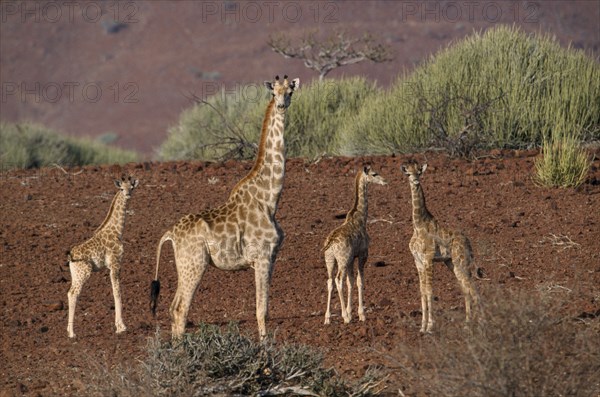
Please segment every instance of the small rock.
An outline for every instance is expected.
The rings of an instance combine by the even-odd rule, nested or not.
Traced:
[[[59,275],[52,279],[52,283],[64,283],[68,281],[66,278],[61,275]]]
[[[45,302],[45,304],[46,308],[50,311],[59,311],[64,309],[64,305],[62,301],[48,301],[50,302]]]
[[[392,305],[393,303],[390,299],[386,298],[384,298],[379,302],[379,306],[383,307],[387,307]]]

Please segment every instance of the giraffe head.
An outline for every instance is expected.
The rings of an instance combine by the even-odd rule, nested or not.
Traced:
[[[299,88],[299,78],[296,78],[291,81],[288,81],[288,77],[289,76],[285,75],[283,81],[280,81],[279,76],[275,76],[275,82],[265,81],[265,86],[271,93],[274,99],[276,105],[279,112],[284,112],[289,106],[291,102],[291,99],[293,92]]]
[[[124,176],[119,180],[115,180],[114,182],[116,187],[120,189],[122,194],[128,199],[131,195],[131,192],[138,186],[139,182],[137,179],[133,179],[130,175],[126,180]]]
[[[408,176],[411,184],[415,185],[419,185],[421,176],[425,171],[427,167],[426,163],[420,167],[418,163],[412,163],[406,166],[402,164],[401,168],[402,172]]]
[[[363,176],[362,176],[366,181],[368,183],[373,183],[381,185],[386,185],[387,183],[383,177],[374,171],[372,170],[370,166],[365,166],[363,169]]]

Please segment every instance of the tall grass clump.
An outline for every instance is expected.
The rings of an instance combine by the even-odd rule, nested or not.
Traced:
[[[591,160],[589,154],[581,146],[579,140],[575,137],[568,135],[561,135],[559,136],[553,136],[544,140],[542,147],[541,156],[536,159],[535,164],[535,180],[540,186],[566,188],[579,186],[584,182],[591,165]]]
[[[453,324],[439,331],[440,335],[427,340],[420,348],[403,347],[395,358],[409,386],[419,395],[489,397],[540,396],[597,396],[600,390],[600,318],[584,319],[568,314],[568,298],[556,293],[523,291],[504,291],[498,290],[488,293],[475,321],[465,325]]]
[[[376,100],[365,104],[358,117],[347,123],[342,134],[341,152],[348,155],[406,152],[433,147],[442,147],[461,155],[471,150],[490,148],[516,148],[540,145],[544,137],[551,136],[557,125],[584,139],[600,139],[600,67],[597,61],[587,56],[583,51],[560,47],[557,41],[551,37],[524,33],[517,28],[502,26],[482,33],[476,33],[439,52],[412,73],[401,75],[390,90]]]
[[[169,129],[167,139],[159,150],[159,157],[166,160],[183,159],[221,160],[232,158],[241,159],[253,157],[256,152],[265,111],[270,98],[262,85],[248,85],[212,96],[183,111],[177,124]],[[363,78],[354,77],[335,80],[316,81],[305,85],[301,84],[300,89],[295,93],[286,117],[285,135],[287,155],[291,157],[313,157],[322,153],[337,154],[339,135],[343,123],[356,115],[367,99],[379,91],[374,84]]]
[[[322,369],[322,356],[313,349],[304,346],[288,345],[277,347],[271,343],[256,343],[240,334],[238,327],[232,323],[223,331],[218,326],[202,324],[195,333],[185,335],[177,342],[162,342],[158,334],[148,345],[148,355],[137,368],[107,370],[102,364],[91,371],[95,378],[89,385],[86,395],[108,395],[129,396],[152,395],[185,396],[222,395],[256,396],[277,395],[308,395],[331,396],[345,395],[364,396],[374,395],[379,391],[382,380],[371,370],[358,383],[351,385],[341,379],[331,370]]]
[[[36,168],[55,164],[72,166],[92,164],[106,164],[131,162],[137,159],[136,153],[108,146],[89,139],[66,137],[39,124],[27,123],[12,124],[2,122],[0,126],[0,162],[3,168]]]

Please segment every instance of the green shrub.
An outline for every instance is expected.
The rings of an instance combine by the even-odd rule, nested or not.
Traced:
[[[269,100],[266,90],[262,86],[246,86],[210,97],[203,103],[197,104],[183,112],[177,125],[169,129],[168,137],[159,150],[159,156],[163,159],[201,159],[208,160],[234,158],[252,158],[257,148],[265,110]],[[301,86],[295,94],[287,114],[285,131],[287,155],[291,157],[313,157],[322,153],[336,154],[341,125],[356,115],[367,99],[379,92],[375,85],[362,78],[355,77],[338,80],[326,80]]]
[[[558,125],[584,139],[598,139],[600,135],[600,68],[597,62],[578,50],[561,48],[555,40],[546,36],[528,35],[515,28],[500,27],[481,34],[474,34],[438,53],[411,74],[400,76],[393,86],[375,101],[366,103],[358,117],[348,122],[343,131],[340,152],[349,155],[406,152],[439,146],[458,152],[481,148],[504,147],[521,147],[541,144],[544,136],[550,136]]]
[[[584,182],[591,165],[591,161],[588,154],[581,146],[577,139],[568,135],[561,135],[558,137],[553,137],[544,140],[542,147],[542,155],[535,162],[535,179],[538,184],[548,187],[576,187]]]
[[[462,322],[449,324],[439,330],[439,335],[432,336],[418,348],[403,346],[395,356],[409,386],[417,395],[488,397],[534,396],[597,396],[600,391],[600,318],[582,321],[568,311],[569,296],[564,297],[556,293],[496,289],[484,294],[476,319],[465,326]],[[571,295],[576,293],[574,288],[567,293]]]
[[[136,368],[107,370],[101,365],[91,371],[95,379],[90,383],[86,394],[130,396],[149,395],[189,396],[208,395],[309,395],[330,396],[345,395],[366,396],[376,394],[382,381],[373,371],[369,371],[356,385],[348,385],[331,370],[322,369],[322,356],[312,348],[296,345],[286,345],[278,347],[269,342],[259,344],[241,335],[237,326],[231,323],[223,332],[218,326],[202,324],[195,333],[185,335],[176,342],[163,342],[158,335],[149,342],[148,357]]]
[[[160,148],[158,154],[161,160],[179,160],[200,159],[209,160],[235,158],[240,159],[252,158],[256,150],[264,109],[268,101],[265,90],[262,86],[254,86],[248,85],[229,91],[224,91],[210,97],[202,103],[197,103],[182,112],[178,124],[169,129],[167,138]]]
[[[107,146],[91,140],[66,137],[41,125],[28,123],[16,124],[0,123],[0,158],[3,168],[34,168],[46,166],[53,164],[73,166],[79,165],[94,164],[125,163],[137,160],[137,155],[133,152]]]

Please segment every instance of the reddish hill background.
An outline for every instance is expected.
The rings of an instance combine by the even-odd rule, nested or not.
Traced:
[[[514,24],[530,32],[545,32],[556,36],[561,43],[584,49],[596,57],[600,48],[600,2],[585,1],[405,1],[235,2],[188,1],[56,2],[0,2],[0,76],[2,91],[0,120],[9,122],[35,121],[72,135],[97,137],[108,133],[117,134],[116,145],[141,151],[147,159],[166,137],[168,127],[176,123],[180,112],[191,104],[186,97],[190,92],[203,96],[244,83],[257,83],[283,73],[298,76],[306,83],[317,75],[303,66],[301,61],[285,59],[271,51],[266,43],[269,35],[282,32],[297,37],[312,29],[319,29],[323,35],[341,29],[358,36],[368,31],[391,47],[395,57],[392,62],[376,65],[365,63],[336,70],[330,76],[363,75],[387,87],[403,70],[409,70],[440,48],[477,30],[489,28],[499,24]]]

